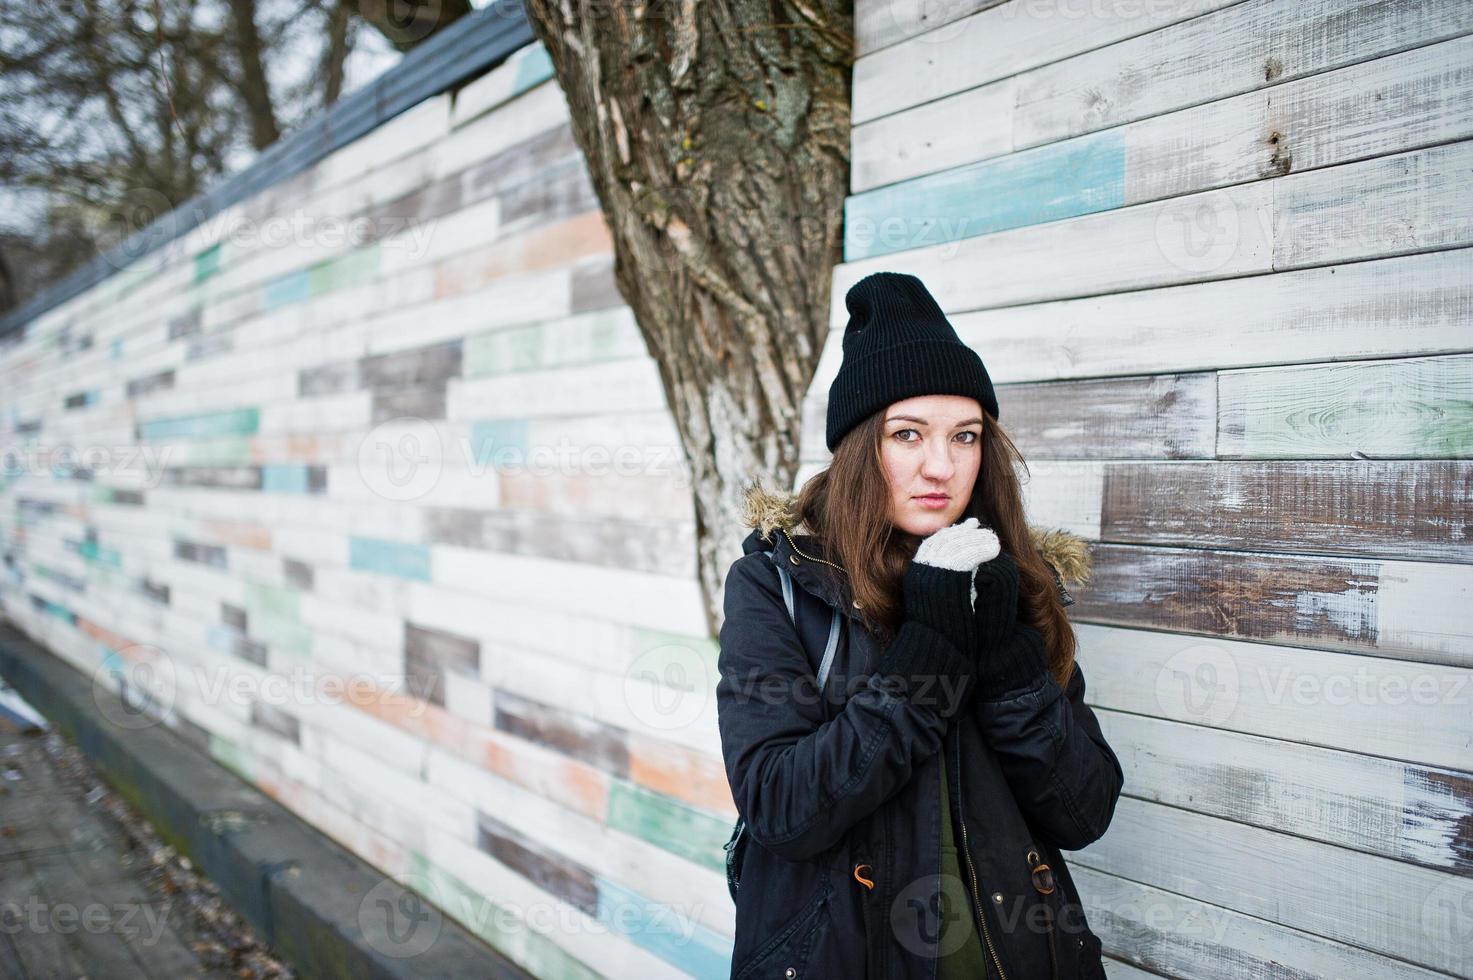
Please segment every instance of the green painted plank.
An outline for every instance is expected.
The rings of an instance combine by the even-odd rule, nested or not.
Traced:
[[[611,782],[606,819],[607,824],[693,862],[717,871],[725,871],[725,854],[723,847],[730,835],[730,821],[707,813],[671,798],[615,777]]]
[[[630,310],[622,306],[597,310],[582,315],[503,328],[468,337],[464,343],[464,377],[486,376],[511,372],[648,355],[647,347]]]
[[[250,753],[238,745],[211,732],[209,736],[209,750],[210,756],[248,782],[254,784],[254,769]]]
[[[228,436],[197,441],[190,445],[188,451],[189,466],[241,466],[250,465],[252,458],[252,441],[250,436]]]
[[[195,439],[221,435],[255,434],[259,429],[259,409],[252,407],[186,416],[166,417],[142,421],[138,425],[140,436],[144,440],[179,438]]]
[[[1382,361],[1353,361],[1322,365],[1221,372],[1218,377],[1218,456],[1250,458],[1345,458],[1350,457],[1444,459],[1473,456],[1473,356],[1462,355]]]
[[[292,589],[256,582],[245,582],[244,595],[247,612],[252,621],[257,615],[269,615],[299,622],[299,612],[300,594]]]
[[[419,853],[411,852],[410,876],[399,883],[423,895],[436,908],[442,910],[501,953],[538,977],[550,980],[595,980],[602,976],[561,948],[548,936],[521,923],[521,918],[528,910],[497,903],[484,893],[472,888]],[[509,923],[516,923],[512,928],[502,928]]]
[[[291,618],[263,612],[250,616],[248,621],[250,638],[266,644],[274,649],[282,650],[303,656],[309,656],[312,652],[314,635],[311,628]]]

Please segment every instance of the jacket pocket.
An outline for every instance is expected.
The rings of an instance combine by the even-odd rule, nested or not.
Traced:
[[[733,980],[746,980],[758,978],[777,978],[781,980],[802,980],[808,976],[808,967],[813,958],[813,952],[822,943],[831,927],[830,904],[830,887],[826,884],[815,899],[790,925],[754,954],[752,959],[733,974]]]
[[[729,894],[735,904],[740,883],[741,866],[747,849],[748,837],[744,818],[738,817],[735,823],[729,841],[723,846],[726,852],[725,865]]]

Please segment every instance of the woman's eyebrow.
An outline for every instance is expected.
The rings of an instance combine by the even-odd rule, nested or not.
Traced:
[[[929,425],[928,421],[922,418],[908,415],[896,415],[888,418],[886,421],[909,421],[925,425]],[[955,427],[960,427],[973,424],[982,424],[984,420],[980,417],[976,417],[956,423]]]

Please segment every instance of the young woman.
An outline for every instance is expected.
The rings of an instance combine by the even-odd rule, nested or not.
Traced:
[[[731,977],[1027,980],[1104,977],[1099,940],[1090,930],[1060,849],[1078,850],[1104,835],[1121,791],[1123,772],[1084,697],[1063,578],[1081,580],[1089,567],[1082,539],[1064,532],[1040,533],[1026,525],[1014,463],[1022,460],[999,427],[996,396],[980,357],[963,343],[918,278],[877,272],[849,290],[842,365],[830,390],[826,428],[832,463],[792,498],[753,487],[747,494],[749,535],[726,580],[717,695],[724,761],[740,817],[729,846],[728,871],[737,908]]]

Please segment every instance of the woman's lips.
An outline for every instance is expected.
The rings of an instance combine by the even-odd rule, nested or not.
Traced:
[[[922,506],[933,509],[937,509],[946,506],[950,499],[947,495],[927,495],[925,496],[919,496],[915,498]]]

